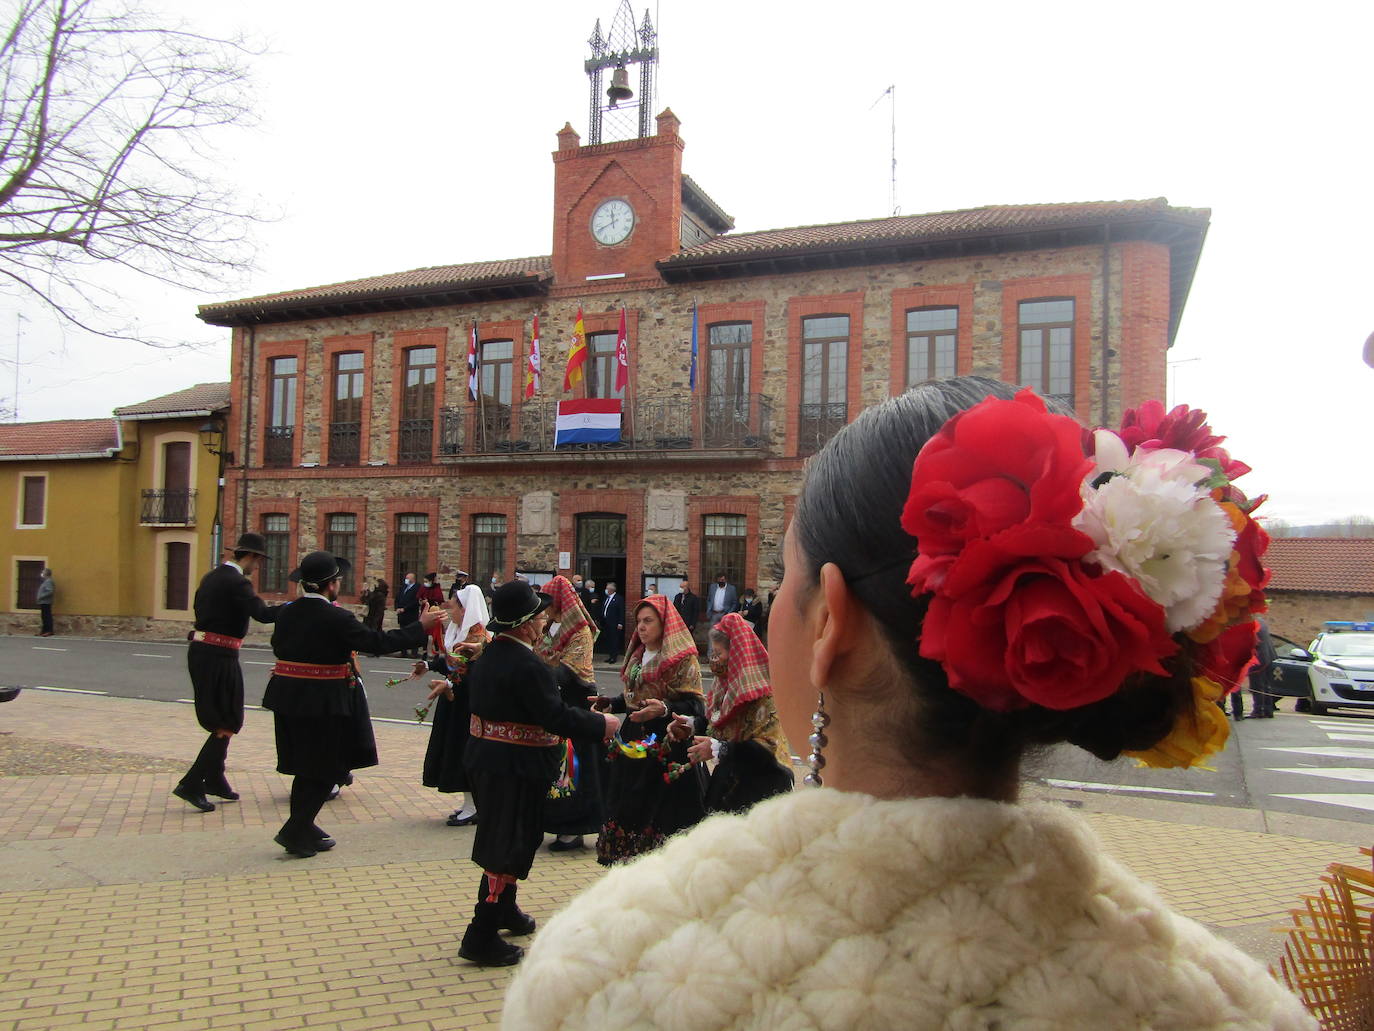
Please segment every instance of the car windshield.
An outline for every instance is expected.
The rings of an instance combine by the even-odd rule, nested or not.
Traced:
[[[1320,642],[1319,650],[1321,655],[1334,658],[1347,657],[1374,657],[1374,634],[1352,633],[1340,633],[1325,635]]]

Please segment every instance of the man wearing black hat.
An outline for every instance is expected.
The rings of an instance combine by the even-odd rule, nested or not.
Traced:
[[[230,801],[240,798],[226,780],[225,765],[230,738],[241,730],[244,720],[244,687],[238,653],[248,629],[249,618],[265,623],[273,623],[282,606],[269,606],[256,595],[249,577],[267,558],[265,539],[257,533],[243,533],[234,547],[232,561],[226,561],[203,577],[194,596],[195,628],[188,636],[187,666],[192,684],[197,720],[209,735],[193,764],[171,793],[204,813],[216,808],[206,797],[207,793]]]
[[[447,620],[443,609],[425,607],[416,622],[394,631],[374,631],[363,625],[349,609],[335,605],[341,581],[351,564],[327,552],[313,551],[289,577],[300,585],[302,595],[280,610],[271,640],[276,661],[262,703],[274,716],[279,773],[293,776],[289,817],[273,839],[289,853],[306,859],[334,846],[335,841],[313,823],[335,784],[344,783],[349,771],[378,763],[366,697],[352,662],[352,652],[387,654],[419,646],[432,626]]]
[[[518,962],[524,950],[499,937],[501,929],[520,935],[532,933],[536,922],[518,908],[516,882],[527,877],[543,837],[544,801],[559,771],[565,737],[610,739],[620,725],[617,716],[570,706],[561,699],[552,670],[532,649],[548,621],[544,611],[554,599],[533,589],[527,581],[511,581],[494,590],[488,629],[497,635],[468,669],[466,680],[469,697],[471,735],[464,750],[464,764],[481,818],[476,827],[472,858],[482,871],[474,916],[462,939],[458,956],[482,966],[506,966]]]

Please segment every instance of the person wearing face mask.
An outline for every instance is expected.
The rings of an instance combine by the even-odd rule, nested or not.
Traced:
[[[625,602],[619,594],[615,582],[608,582],[606,590],[606,594],[598,612],[601,631],[598,646],[605,650],[608,664],[614,665],[618,661],[624,641]]]
[[[738,611],[738,596],[735,586],[727,582],[726,574],[722,571],[717,574],[715,582],[707,591],[707,612],[710,625],[713,629],[727,613]]]

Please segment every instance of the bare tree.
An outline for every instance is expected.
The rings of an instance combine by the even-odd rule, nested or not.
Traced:
[[[253,217],[213,175],[207,131],[248,121],[245,59],[251,52],[240,39],[220,39],[159,23],[132,0],[10,0],[18,8],[0,49],[0,277],[17,293],[36,295],[63,319],[102,336],[135,338],[113,315],[93,272],[95,266],[126,268],[167,283],[190,287],[222,286],[225,273],[240,274],[248,265],[247,233]]]
[[[1275,517],[1261,519],[1262,525],[1271,538],[1286,538],[1294,535],[1294,526],[1287,520]]]

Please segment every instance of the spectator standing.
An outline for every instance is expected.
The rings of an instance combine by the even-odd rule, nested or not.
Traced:
[[[366,609],[364,623],[367,628],[379,632],[382,628],[387,598],[389,594],[389,586],[384,579],[377,578],[373,588],[363,594],[361,599]]]
[[[454,581],[448,592],[448,596],[449,600],[455,600],[464,588],[468,585],[469,575],[466,571],[460,569],[454,572]]]
[[[52,611],[55,595],[55,583],[51,570],[45,567],[40,573],[40,582],[37,589],[36,601],[40,611],[41,627],[38,637],[52,637],[54,632],[53,627]]]
[[[1270,690],[1269,683],[1276,652],[1265,618],[1261,617],[1257,620],[1258,628],[1256,646],[1256,665],[1249,671],[1249,689],[1252,700],[1252,712],[1248,718],[1273,718],[1276,707],[1276,699]],[[1232,696],[1240,695],[1238,689]]]
[[[623,644],[624,634],[624,601],[617,592],[617,584],[608,581],[605,598],[600,609],[601,636],[598,643],[605,648],[608,662],[613,665],[618,661]]]
[[[745,588],[738,611],[745,621],[754,632],[756,636],[761,636],[763,625],[763,607],[752,588]]]
[[[738,610],[738,594],[735,586],[727,582],[726,574],[722,571],[717,574],[714,586],[708,591],[708,609],[707,613],[711,628],[715,627],[725,615]]]
[[[692,591],[689,583],[684,581],[682,587],[673,600],[674,607],[682,617],[684,623],[690,632],[695,632],[695,628],[701,617],[701,598]]]
[[[418,620],[420,603],[418,586],[415,574],[411,572],[407,572],[396,596],[396,609],[398,625],[403,628]],[[417,648],[400,653],[404,655],[413,657],[419,654]]]
[[[430,572],[425,575],[424,581],[418,592],[418,597],[421,604],[427,604],[432,608],[441,608],[445,601],[444,593],[439,584],[437,572]],[[430,628],[430,633],[426,640],[426,659],[430,654],[439,655],[443,650],[443,628],[437,625]]]

